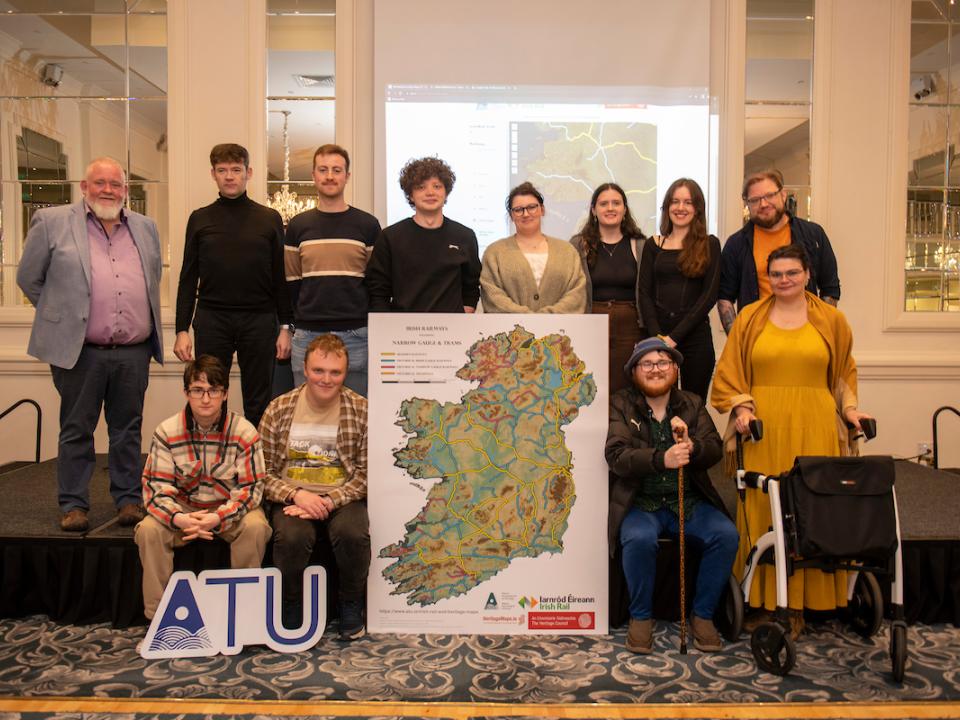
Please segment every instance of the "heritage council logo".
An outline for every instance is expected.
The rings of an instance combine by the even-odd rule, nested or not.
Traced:
[[[583,606],[592,607],[597,603],[595,597],[569,594],[557,596],[521,597],[521,605],[526,605],[531,610],[528,614],[528,629],[557,631],[566,630],[590,630],[596,627],[595,611],[591,610],[576,609]],[[532,611],[535,606],[538,611]]]

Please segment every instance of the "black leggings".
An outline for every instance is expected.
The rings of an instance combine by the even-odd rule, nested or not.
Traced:
[[[715,365],[716,360],[709,320],[705,319],[703,323],[694,328],[677,344],[677,348],[682,354],[684,359],[679,371],[681,389],[698,394],[707,404],[708,398],[708,391]],[[670,335],[670,331],[660,330],[666,335]]]

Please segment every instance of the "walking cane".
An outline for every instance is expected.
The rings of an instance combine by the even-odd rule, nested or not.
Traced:
[[[687,655],[686,635],[685,558],[685,528],[684,495],[684,469],[682,465],[678,469],[678,493],[679,509],[678,513],[679,529],[679,552],[680,556],[679,571],[680,575],[679,586],[680,608],[680,654]],[[676,443],[683,439],[683,430],[675,427],[673,432]]]

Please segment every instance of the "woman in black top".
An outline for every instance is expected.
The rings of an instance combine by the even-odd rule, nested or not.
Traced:
[[[645,244],[638,274],[637,296],[641,318],[649,334],[660,336],[667,344],[680,350],[685,358],[680,370],[681,387],[705,399],[715,364],[715,355],[708,315],[718,298],[720,246],[717,237],[707,234],[704,194],[698,184],[691,179],[681,178],[672,183],[666,193],[661,209],[660,237],[653,238]]]
[[[635,344],[646,336],[639,320],[636,301],[637,268],[645,238],[632,217],[624,190],[616,183],[605,183],[596,188],[592,196],[589,215],[581,231],[570,240],[580,254],[584,273],[587,279],[587,312],[608,314],[609,318],[609,393],[631,384],[624,371]]]

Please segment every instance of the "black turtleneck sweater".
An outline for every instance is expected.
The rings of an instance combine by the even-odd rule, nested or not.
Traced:
[[[252,201],[245,193],[236,199],[220,197],[212,204],[194,211],[188,220],[183,261],[177,294],[176,332],[187,331],[193,318],[195,304],[205,310],[255,312],[275,312],[281,323],[292,323],[292,314],[288,297],[283,264],[283,227],[280,215],[274,210]]]

